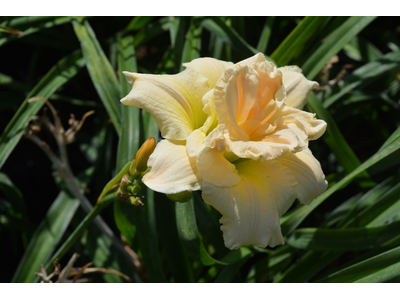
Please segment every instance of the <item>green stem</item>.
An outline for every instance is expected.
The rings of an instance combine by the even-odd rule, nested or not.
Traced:
[[[110,180],[104,188],[98,199],[97,203],[98,205],[102,203],[105,199],[107,197],[106,195],[113,189],[114,185],[118,184],[121,180],[123,176],[127,173],[128,173],[131,162],[128,162],[120,172],[114,178]]]

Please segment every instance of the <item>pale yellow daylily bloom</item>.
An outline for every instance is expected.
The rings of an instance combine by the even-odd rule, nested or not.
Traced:
[[[293,66],[278,68],[260,53],[236,64],[209,58],[201,58],[185,64],[186,70],[176,75],[147,75],[124,72],[132,86],[132,91],[120,102],[147,109],[157,121],[164,140],[159,143],[148,161],[149,172],[142,179],[146,185],[156,191],[171,194],[187,191],[202,190],[203,200],[218,210],[223,216],[221,220],[225,243],[228,248],[235,249],[243,245],[275,246],[284,242],[280,231],[279,218],[292,204],[295,198],[307,204],[326,189],[326,182],[320,165],[308,149],[308,142],[321,136],[325,130],[326,122],[316,119],[314,115],[301,110],[306,103],[308,94],[317,84],[306,79],[299,68]]]
[[[247,159],[241,159],[230,162],[225,156],[231,151],[232,142],[224,125],[219,125],[206,139],[206,145],[199,153],[197,159],[198,171],[203,180],[202,195],[205,202],[215,208],[222,214],[221,222],[226,248],[235,249],[243,245],[274,246],[284,243],[280,227],[279,219],[290,207],[297,197],[303,204],[308,204],[326,189],[327,183],[318,161],[314,158],[309,149],[294,153],[289,152],[274,160],[267,161]]]

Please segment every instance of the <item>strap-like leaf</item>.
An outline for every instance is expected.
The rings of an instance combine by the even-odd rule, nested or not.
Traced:
[[[113,122],[116,131],[120,136],[121,130],[121,112],[119,100],[120,100],[120,88],[115,73],[103,51],[92,29],[87,20],[82,23],[75,20],[73,22],[75,32],[81,44],[81,48],[84,56],[89,73],[95,88],[107,111]]]
[[[318,74],[334,55],[338,53],[344,46],[346,44],[377,17],[366,17],[354,16],[351,17],[325,39],[323,41],[321,45],[309,58],[302,67],[302,69],[307,78],[311,80]]]

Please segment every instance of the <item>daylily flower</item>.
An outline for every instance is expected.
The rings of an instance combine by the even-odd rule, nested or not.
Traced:
[[[204,201],[222,213],[221,223],[226,247],[235,249],[243,245],[275,246],[284,243],[280,228],[279,217],[286,212],[297,197],[303,204],[308,204],[327,188],[327,183],[319,163],[308,148],[308,141],[318,139],[326,130],[326,123],[315,118],[314,114],[303,111],[309,92],[318,85],[304,77],[298,67],[293,66],[278,68],[260,53],[236,64],[209,58],[199,58],[183,65],[187,68],[177,75],[149,75],[124,72],[133,89],[121,102],[125,104],[143,108],[150,112],[157,122],[164,140],[159,143],[148,161],[149,171],[142,180],[150,189],[167,194],[175,194],[180,192],[201,190]]]

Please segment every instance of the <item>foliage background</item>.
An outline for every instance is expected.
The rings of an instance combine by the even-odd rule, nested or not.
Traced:
[[[333,79],[345,65],[352,65],[340,81],[327,89],[310,96],[308,109],[327,121],[329,129],[322,139],[310,143],[310,148],[321,164],[332,191],[321,205],[309,208],[303,221],[300,213],[306,210],[296,204],[282,220],[287,240],[286,246],[265,250],[255,247],[245,247],[225,257],[229,251],[222,246],[222,234],[218,229],[218,213],[211,208],[206,209],[195,195],[194,208],[202,244],[213,258],[230,262],[227,266],[218,264],[197,248],[193,251],[193,239],[187,240],[178,232],[190,223],[181,224],[179,217],[191,209],[171,202],[163,195],[148,193],[144,208],[132,208],[123,203],[111,205],[103,211],[102,216],[117,238],[123,233],[130,247],[139,255],[145,270],[138,276],[97,226],[91,225],[60,262],[64,266],[75,251],[81,255],[76,265],[81,266],[92,260],[96,266],[117,269],[135,280],[179,282],[312,282],[320,280],[346,282],[360,281],[400,282],[400,234],[399,139],[400,25],[397,18],[323,17],[102,17],[78,18],[55,17],[0,17],[0,48],[2,60],[0,67],[0,198],[1,282],[34,280],[33,272],[37,271],[66,240],[86,215],[63,181],[52,175],[55,168],[43,151],[24,137],[14,146],[7,135],[11,124],[28,125],[17,113],[31,91],[61,59],[80,49],[83,53],[83,60],[76,60],[77,73],[60,86],[50,98],[66,128],[71,112],[79,119],[92,108],[97,112],[88,118],[73,143],[67,146],[72,172],[79,175],[87,197],[93,205],[104,186],[136,152],[139,145],[149,136],[158,133],[150,117],[142,111],[123,111],[118,101],[129,89],[120,74],[121,69],[146,73],[175,73],[182,70],[181,63],[199,57],[207,56],[237,62],[261,51],[281,66],[293,64],[301,67],[308,78],[318,80],[322,87],[325,83],[323,77],[317,75],[335,54],[340,60],[330,68],[329,79]],[[137,117],[119,124],[132,153],[122,153],[115,122],[132,115]],[[99,282],[124,282],[119,276],[107,274],[89,276]],[[50,134],[43,131],[39,135],[57,153],[57,147]],[[372,157],[376,159],[366,171],[357,168]],[[24,31],[23,35],[9,33],[5,26]],[[24,255],[28,269],[16,269]],[[61,197],[67,197],[71,202],[59,200],[61,207],[51,206]],[[117,109],[116,117],[112,115],[113,104]],[[42,261],[28,260],[30,255]],[[64,220],[54,228],[56,220]]]

